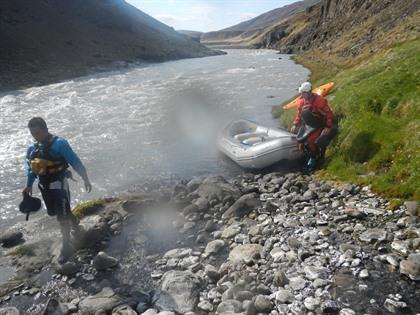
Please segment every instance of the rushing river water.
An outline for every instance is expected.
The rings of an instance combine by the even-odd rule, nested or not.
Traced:
[[[1,127],[0,132],[0,229],[18,220],[24,220],[17,208],[25,182],[24,157],[27,146],[32,140],[26,125],[31,116],[40,116],[46,119],[51,133],[66,137],[86,166],[93,185],[93,191],[89,194],[83,191],[82,180],[72,183],[72,204],[85,200],[118,193],[136,185],[183,178],[212,173],[223,173],[231,171],[232,166],[221,158],[214,146],[215,135],[219,127],[231,119],[247,118],[262,124],[275,127],[278,123],[271,117],[271,108],[294,95],[298,84],[307,78],[308,71],[295,63],[286,55],[280,55],[268,50],[229,50],[227,55],[195,59],[189,59],[135,67],[127,70],[109,72],[51,85],[0,94]],[[38,189],[34,189],[34,195],[39,195]]]

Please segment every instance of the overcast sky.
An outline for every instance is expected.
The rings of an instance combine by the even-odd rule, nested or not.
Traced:
[[[218,30],[231,26],[252,18],[268,11],[298,1],[296,0],[125,0],[129,3],[162,22],[173,27],[177,30],[190,30],[206,32]]]

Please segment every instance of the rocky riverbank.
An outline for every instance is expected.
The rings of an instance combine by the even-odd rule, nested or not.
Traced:
[[[0,259],[0,266],[16,267],[16,276],[0,286],[0,314],[207,314],[415,314],[420,312],[418,304],[420,272],[420,229],[418,208],[416,202],[409,202],[394,211],[389,210],[387,201],[370,192],[369,188],[346,184],[341,186],[307,175],[271,173],[266,175],[245,174],[231,179],[216,177],[195,178],[169,189],[111,199],[87,209],[81,222],[84,232],[75,238],[78,249],[72,260],[60,267],[56,262],[60,239],[54,219],[44,218],[14,227],[0,238],[3,245],[11,247]]]

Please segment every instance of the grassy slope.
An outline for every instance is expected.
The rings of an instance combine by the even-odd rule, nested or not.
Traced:
[[[330,95],[328,99],[339,120],[340,133],[327,152],[327,163],[324,169],[317,172],[324,177],[354,182],[362,185],[371,184],[373,189],[389,197],[415,199],[420,200],[420,92],[420,59],[418,55],[420,48],[420,39],[398,45],[355,65],[332,64],[331,59],[327,62],[314,55],[307,54],[297,57],[297,61],[303,64],[312,71],[311,79],[316,86],[329,81],[336,81],[337,87]],[[289,124],[294,113],[289,111],[281,116],[283,123]]]

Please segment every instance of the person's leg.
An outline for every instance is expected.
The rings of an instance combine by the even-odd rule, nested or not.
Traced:
[[[315,142],[317,149],[317,155],[322,156],[324,155],[326,149],[329,144],[337,134],[338,133],[338,129],[337,125],[333,125],[333,126],[328,133],[323,130],[319,136],[315,141]]]

